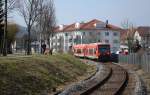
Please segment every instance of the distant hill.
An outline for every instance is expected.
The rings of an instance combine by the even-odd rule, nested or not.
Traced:
[[[25,35],[27,34],[27,28],[23,26],[19,25],[18,24],[19,31],[16,35],[16,38],[21,38]]]

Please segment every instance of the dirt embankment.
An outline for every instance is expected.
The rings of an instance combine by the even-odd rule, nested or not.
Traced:
[[[40,56],[20,57],[6,57],[0,58],[0,95],[40,95],[53,92],[55,90],[60,89],[64,87],[64,85],[69,84],[73,82],[79,81],[79,80],[83,79],[94,72],[95,68],[86,64],[84,64],[80,61],[72,56],[65,54],[61,54],[63,55],[44,56]]]

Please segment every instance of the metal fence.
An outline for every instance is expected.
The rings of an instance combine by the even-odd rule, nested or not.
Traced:
[[[122,63],[135,64],[136,64],[142,67],[145,71],[150,72],[150,54],[144,53],[146,54],[141,54],[133,53],[129,55],[119,55],[119,62]]]

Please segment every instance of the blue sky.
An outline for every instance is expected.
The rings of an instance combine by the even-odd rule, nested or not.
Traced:
[[[150,26],[150,0],[53,0],[55,1],[56,13],[57,23],[60,24],[70,24],[74,22],[88,21],[94,19],[98,19],[104,21],[109,20],[109,23],[116,25],[121,26],[121,22],[122,22],[127,19],[135,25],[138,26],[143,25]],[[14,15],[13,20],[22,25],[25,26],[23,19],[15,14]]]

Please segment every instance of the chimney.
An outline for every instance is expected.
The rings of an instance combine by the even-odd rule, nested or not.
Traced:
[[[75,28],[79,29],[80,27],[80,23],[76,23],[75,26]]]
[[[59,25],[59,30],[63,30],[64,26],[65,25]]]

